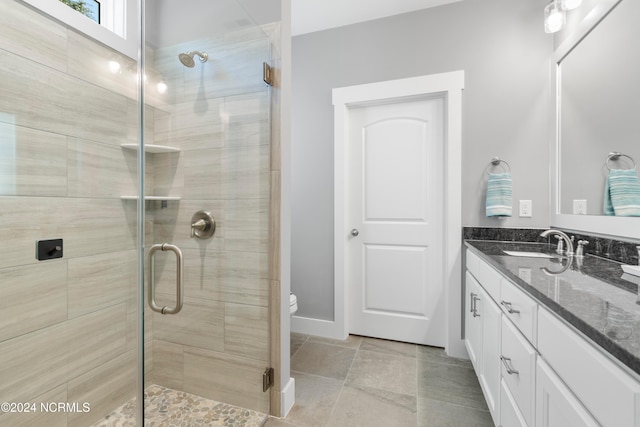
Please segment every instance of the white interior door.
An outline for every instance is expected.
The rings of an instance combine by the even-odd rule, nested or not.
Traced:
[[[349,333],[444,347],[446,336],[446,315],[443,256],[444,204],[444,135],[443,98],[417,99],[404,100],[349,109],[349,130],[347,154],[347,222],[349,237],[346,244],[348,303],[348,326]]]

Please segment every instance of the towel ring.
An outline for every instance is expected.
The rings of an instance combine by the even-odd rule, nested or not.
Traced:
[[[609,167],[609,163],[611,160],[616,161],[620,159],[620,157],[627,157],[632,162],[633,166],[634,167],[630,169],[636,170],[636,164],[633,158],[628,155],[620,153],[621,152],[610,152],[605,163],[606,166],[609,171],[611,171],[611,168]]]
[[[511,172],[509,163],[504,160],[503,160],[498,157],[495,157],[491,159],[491,165],[488,166],[486,172],[488,176],[490,173],[490,169],[499,165],[501,164],[499,163],[503,163],[505,164],[507,169],[505,172]]]

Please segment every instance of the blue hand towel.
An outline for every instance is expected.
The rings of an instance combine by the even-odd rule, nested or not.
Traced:
[[[504,173],[490,173],[487,186],[486,209],[486,216],[489,217],[512,217],[512,180],[511,175],[508,171]]]
[[[625,216],[640,216],[640,183],[635,169],[611,169],[608,174],[605,186],[604,207],[603,206],[605,215]]]

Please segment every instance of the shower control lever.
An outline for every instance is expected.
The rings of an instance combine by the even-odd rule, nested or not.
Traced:
[[[212,237],[215,231],[216,225],[215,220],[210,212],[202,210],[198,210],[193,216],[191,220],[191,226],[190,237],[192,238],[196,237],[202,239],[207,239]]]
[[[189,237],[194,238],[195,236],[195,232],[196,230],[200,231],[204,230],[207,226],[207,222],[206,222],[202,219],[200,219],[195,222],[191,224],[191,236]]]

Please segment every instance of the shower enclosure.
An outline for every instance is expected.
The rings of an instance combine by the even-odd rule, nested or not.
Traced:
[[[270,285],[273,281],[273,208],[278,202],[272,188],[278,155],[272,142],[271,110],[273,88],[263,82],[263,63],[271,63],[280,25],[276,23],[258,25],[235,0],[149,0],[143,9],[140,57],[130,57],[37,8],[39,1],[3,0],[0,7],[0,197],[0,375],[0,426],[54,426],[141,425],[143,418],[161,423],[162,416],[190,424],[199,414],[215,418],[222,409],[257,423],[270,411],[269,392],[263,391],[264,374],[270,366]]]

